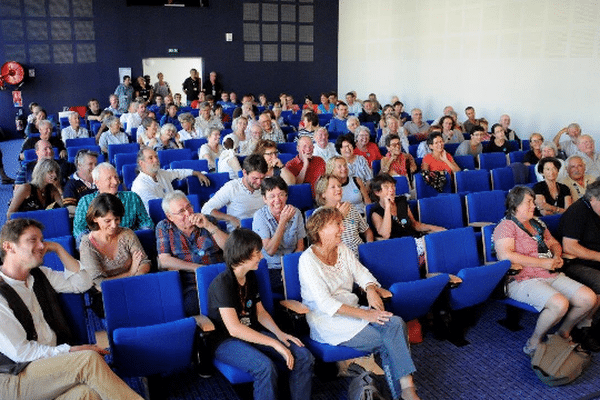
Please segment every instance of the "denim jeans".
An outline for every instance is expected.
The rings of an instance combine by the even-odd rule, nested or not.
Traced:
[[[235,338],[229,338],[222,342],[215,351],[215,358],[223,362],[236,367],[250,374],[254,377],[253,391],[254,399],[277,399],[277,383],[278,373],[275,362],[286,365],[283,358],[273,347],[251,343]],[[311,399],[312,379],[312,374],[314,359],[309,350],[292,343],[289,348],[294,358],[294,368],[290,372],[289,383],[292,400],[307,400]],[[275,335],[270,332],[263,331],[262,333],[275,339]]]
[[[389,321],[382,325],[371,323],[364,328],[352,338],[340,344],[349,347],[362,351],[378,353],[380,354],[386,378],[392,394],[393,398],[399,398],[401,393],[399,379],[416,371],[416,369],[411,358],[408,339],[408,334],[406,325],[400,317],[392,316]]]
[[[587,286],[591,289],[598,295],[600,294],[600,270],[593,268],[575,260],[565,266],[564,271],[567,276]],[[596,312],[593,318],[593,326],[600,328],[600,312]]]

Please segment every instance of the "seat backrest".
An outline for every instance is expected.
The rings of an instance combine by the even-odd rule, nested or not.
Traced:
[[[208,166],[208,162],[205,158],[201,160],[180,160],[174,161],[170,163],[170,169],[191,169],[197,171],[208,172],[209,170]]]
[[[132,184],[135,179],[136,178],[138,173],[137,169],[138,165],[136,164],[127,164],[122,166],[123,176],[123,185],[125,186],[127,190],[131,190]]]
[[[79,145],[75,146],[67,147],[68,161],[73,163],[75,162],[75,158],[77,154],[80,150],[87,150],[91,152],[95,152],[99,155],[102,155],[101,150],[99,146],[95,145],[95,143],[91,145]]]
[[[247,229],[252,230],[253,218],[254,217],[248,217],[250,218],[245,218],[241,220],[240,221],[240,227],[243,228]]]
[[[217,192],[224,184],[230,180],[229,173],[224,172],[222,173],[218,173],[206,173],[205,176],[210,180],[210,185],[206,186],[200,185],[198,178],[195,176],[191,176],[187,177],[188,193],[197,195],[199,200],[200,205],[202,205],[209,199],[211,195]]]
[[[474,232],[472,227],[467,227],[463,228],[455,229],[440,232],[432,233],[425,236],[427,263],[428,271],[432,273],[437,272],[455,274],[463,268],[474,267],[479,266],[479,259]]]
[[[11,215],[11,219],[24,218],[34,219],[34,220],[38,221],[44,225],[43,233],[44,239],[49,239],[59,237],[72,235],[71,226],[67,208],[58,208],[60,209],[46,210],[40,210],[24,212],[16,212]]]
[[[499,152],[494,152],[492,153],[482,153],[478,155],[479,161],[479,168],[482,169],[491,170],[495,168],[501,168],[507,166],[507,157],[505,153]]]
[[[303,184],[290,185],[288,188],[288,203],[296,207],[302,211],[305,211],[309,209],[314,207],[312,193],[310,184],[305,183]]]
[[[160,163],[161,168],[167,167],[172,161],[183,160],[192,160],[192,153],[190,149],[183,148],[185,149],[178,149],[160,150],[157,152]]]
[[[372,242],[361,244],[358,249],[360,262],[371,272],[383,287],[388,288],[393,284],[397,282],[406,282],[415,281],[420,279],[417,250],[414,238],[410,237],[404,237],[392,239]]]
[[[137,164],[137,153],[120,153],[115,155],[115,162],[114,164],[118,174],[122,177],[123,175],[123,166],[129,164]]]
[[[498,223],[503,217],[505,213],[505,192],[500,190],[495,190],[491,191],[470,193],[466,195],[467,215],[468,223],[483,222]]]
[[[417,152],[419,144],[417,143],[413,144],[410,144],[409,147],[409,154],[410,154],[414,157],[412,158],[417,158]]]
[[[447,143],[444,145],[444,149],[449,153],[453,156],[455,152],[458,147],[459,147],[460,143]]]
[[[135,231],[135,235],[136,234],[148,258],[152,264],[152,271],[156,271],[158,266],[157,261],[158,253],[156,245],[156,241],[155,232],[153,229],[147,229],[145,230],[139,230]]]
[[[494,230],[497,225],[495,223],[491,225],[487,225],[482,228],[482,238],[483,246],[484,260],[486,264],[498,261],[494,249],[493,251],[492,239]]]
[[[374,176],[378,175],[381,169],[381,160],[373,160],[372,164],[373,176]]]
[[[297,143],[283,142],[285,143],[278,143],[277,147],[280,153],[285,153],[297,155],[298,153],[297,147]]]
[[[284,165],[296,156],[296,154],[288,153],[280,153],[279,156],[279,158]]]
[[[400,195],[409,193],[410,192],[410,188],[408,180],[409,179],[405,176],[395,176],[394,178],[396,181],[396,195]]]
[[[515,180],[512,168],[510,167],[505,167],[501,168],[498,168],[491,170],[492,186],[493,190],[497,190],[508,191],[512,189],[515,185]]]
[[[35,149],[28,149],[23,151],[23,155],[24,157],[23,162],[27,162],[37,160],[37,156],[36,151]],[[54,155],[54,159],[58,159],[59,157],[59,153],[58,148],[53,148]]]
[[[137,154],[139,150],[139,143],[127,143],[125,144],[112,144],[108,145],[108,161],[114,165],[115,161],[115,155],[121,153],[133,153]]]
[[[285,299],[292,300],[302,301],[298,268],[299,266],[299,259],[302,253],[302,252],[293,253],[284,255],[282,259],[282,271],[284,287]]]
[[[562,214],[556,214],[554,215],[543,216],[539,218],[546,224],[546,225],[552,236],[558,240],[560,240],[558,233],[559,233],[559,225]]]
[[[464,226],[464,221],[462,205],[460,196],[457,194],[447,194],[449,195],[420,199],[418,200],[419,218],[420,222],[445,227],[443,228],[450,229],[459,228]]]
[[[194,153],[197,154],[197,153],[199,149],[202,145],[207,143],[207,139],[205,138],[192,138],[194,139],[189,139],[185,141],[184,142],[184,148],[189,149]]]
[[[490,177],[489,170],[482,169],[478,170],[459,171],[455,174],[456,184],[456,193],[463,193],[483,191],[488,191],[491,189],[490,184]]]
[[[224,271],[227,267],[224,262],[205,266],[196,270],[196,277],[200,310],[200,314],[207,316],[209,309],[209,288],[211,283],[217,275]],[[259,264],[258,269],[254,272],[256,276],[262,303],[265,309],[272,315],[273,311],[273,297],[271,289],[269,273],[266,260],[262,259]]]
[[[112,333],[115,329],[123,327],[141,327],[169,322],[185,318],[182,290],[178,271],[163,271],[165,272],[154,273],[124,278],[102,281],[102,289],[108,334],[112,338]]]
[[[42,265],[57,271],[64,271],[64,266],[57,253],[53,252],[47,252],[44,256],[43,263]],[[47,239],[61,245],[71,256],[76,257],[75,248],[75,241],[74,236],[70,235],[68,236],[64,236]]]
[[[90,146],[95,146],[96,142],[94,137],[90,137],[86,138],[79,138],[67,139],[65,144],[67,148],[71,147]]]
[[[463,170],[474,170],[475,168],[475,159],[473,156],[469,155],[464,155],[460,156],[454,156],[454,160],[459,167]]]
[[[518,151],[514,151],[509,153],[509,159],[510,163],[518,162],[522,162],[524,161],[524,157],[527,152],[528,151],[520,150]]]
[[[417,198],[418,199],[438,196],[439,192],[431,186],[426,183],[423,179],[422,174],[415,174],[415,183]],[[452,180],[450,175],[446,172],[446,183],[444,186],[442,193],[451,193],[452,184]]]
[[[526,140],[522,140],[521,143],[522,150],[526,151],[530,150],[530,142],[527,138]]]

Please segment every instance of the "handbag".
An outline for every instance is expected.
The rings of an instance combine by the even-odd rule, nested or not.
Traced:
[[[542,382],[549,386],[558,386],[567,384],[571,382],[581,375],[591,362],[591,357],[590,353],[581,349],[580,345],[572,342],[556,334],[548,335],[548,340],[544,343],[540,343],[537,347],[531,362],[531,367]]]
[[[354,377],[349,384],[347,400],[387,400],[388,398],[383,395],[379,388],[381,384],[378,378],[357,364],[353,363],[348,367],[348,374]],[[385,380],[382,376],[381,379],[385,384]]]
[[[443,171],[427,171],[423,170],[421,172],[423,179],[428,185],[432,187],[440,193],[442,193],[447,180],[446,173]]]

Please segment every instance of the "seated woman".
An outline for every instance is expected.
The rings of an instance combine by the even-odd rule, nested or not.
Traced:
[[[302,107],[303,110],[308,109],[308,110],[313,112],[316,113],[318,112],[318,105],[313,102],[312,96],[311,96],[307,94],[307,95],[304,96],[304,104]]]
[[[239,143],[239,155],[247,156],[253,153],[258,143],[262,137],[262,129],[260,125],[255,121],[251,121],[247,129],[246,140]]]
[[[288,184],[280,177],[269,177],[264,179],[261,185],[261,191],[265,205],[256,212],[253,217],[252,228],[262,239],[263,253],[268,263],[271,280],[271,287],[274,292],[283,294],[282,276],[281,272],[283,255],[304,250],[304,240],[306,236],[303,217],[299,209],[287,203],[288,195]]]
[[[216,160],[220,155],[224,148],[219,144],[220,138],[220,130],[217,128],[211,128],[207,137],[208,142],[204,144],[199,148],[198,153],[198,159],[200,160],[204,159],[208,161],[209,172],[215,172],[216,168]]]
[[[499,124],[494,124],[492,127],[492,137],[483,151],[484,153],[497,152],[502,152],[506,154],[510,152],[510,146],[509,142],[506,138],[504,128]]]
[[[435,132],[429,135],[426,142],[432,153],[426,154],[422,161],[421,168],[424,171],[445,171],[449,173],[456,172],[461,170],[452,157],[444,148],[444,141],[441,133]]]
[[[153,149],[156,151],[162,150],[175,149],[180,149],[184,147],[182,143],[177,136],[177,129],[174,125],[170,123],[166,123],[161,127],[160,132],[159,138],[156,144]]]
[[[393,135],[397,135],[400,139],[401,143],[401,150],[406,153],[410,152],[409,151],[409,147],[408,134],[406,130],[401,123],[394,115],[387,116],[387,126],[382,129],[382,134],[379,140],[378,145],[380,147],[384,147],[387,136]]]
[[[318,105],[316,113],[321,114],[333,114],[335,106],[335,104],[331,103],[329,100],[329,94],[325,92],[324,92],[320,94],[320,99],[321,103]]]
[[[263,156],[269,168],[264,177],[281,177],[287,185],[292,185],[296,183],[295,176],[286,168],[284,164],[279,158],[279,152],[277,148],[277,144],[271,140],[266,140],[262,139],[257,144],[254,150],[254,154],[257,154]]]
[[[439,123],[442,127],[442,136],[445,143],[461,143],[465,140],[464,137],[459,129],[457,129],[455,122],[452,116],[447,115],[441,118]]]
[[[178,120],[180,123],[182,129],[178,131],[180,141],[183,141],[195,138],[198,136],[198,132],[194,128],[195,124],[195,120],[194,116],[190,113],[183,113],[178,116]]]
[[[472,131],[470,140],[466,140],[461,143],[456,150],[454,154],[455,156],[459,156],[470,155],[474,157],[483,152],[482,140],[484,133],[484,128],[480,126],[475,126]]]
[[[340,181],[335,175],[325,174],[319,178],[315,187],[315,198],[317,203],[320,207],[332,207],[336,208],[342,213],[343,219],[344,231],[340,240],[358,257],[358,246],[364,242],[361,236],[363,234],[367,242],[373,242],[373,234],[366,221],[357,208],[351,203],[343,200],[343,189]]]
[[[537,347],[542,341],[547,332],[559,321],[563,321],[557,331],[558,335],[568,339],[572,334],[575,340],[584,337],[583,344],[584,348],[589,345],[588,340],[594,339],[581,334],[588,331],[592,321],[591,317],[598,307],[596,295],[591,289],[567,277],[557,270],[563,266],[562,249],[558,241],[554,239],[544,224],[534,217],[535,204],[534,199],[535,194],[532,189],[522,186],[517,186],[510,191],[506,199],[506,216],[494,230],[493,239],[498,259],[511,261],[514,269],[522,269],[519,273],[513,276],[507,287],[507,295],[512,299],[529,304],[541,312],[532,335],[527,341],[523,349],[526,354],[533,355]]]
[[[392,105],[388,104],[386,104],[383,108],[381,113],[381,117],[379,123],[377,127],[383,131],[388,127],[388,117],[393,116],[394,116],[394,109]]]
[[[385,144],[388,151],[386,155],[381,160],[381,172],[390,174],[392,176],[407,176],[410,183],[410,178],[417,170],[417,165],[412,155],[401,151],[401,139],[396,135],[390,135],[386,137]]]
[[[232,124],[232,128],[233,132],[225,136],[223,139],[230,138],[233,140],[233,148],[236,153],[240,153],[240,144],[246,140],[246,130],[248,126],[248,120],[245,116],[241,116],[233,120]]]
[[[568,175],[567,174],[565,165],[565,161],[559,158],[557,158],[558,154],[558,150],[556,144],[551,141],[544,141],[540,147],[541,154],[541,158],[545,158],[549,157],[556,158],[560,162],[561,166],[559,169],[559,180]],[[539,182],[544,180],[543,174],[538,171],[536,163],[534,168],[537,180]]]
[[[105,121],[107,127],[108,125],[108,130],[104,131],[101,135],[99,139],[99,145],[103,153],[106,154],[108,153],[108,146],[112,144],[124,144],[129,143],[129,138],[125,132],[121,131],[121,123],[118,117],[110,116]]]
[[[418,399],[411,374],[416,370],[410,354],[406,324],[402,319],[384,310],[382,295],[388,294],[341,240],[344,227],[342,214],[337,208],[325,207],[316,211],[307,222],[307,233],[312,244],[301,256],[299,262],[299,277],[303,302],[309,309],[306,319],[309,325],[311,338],[322,343],[346,346],[362,351],[379,353],[391,392],[394,399]],[[369,308],[358,305],[358,298],[353,292],[354,283],[366,292]]]
[[[61,195],[62,189],[60,185],[61,180],[60,167],[56,161],[51,159],[45,159],[37,162],[33,170],[31,182],[17,186],[7,211],[7,220],[15,212],[20,212],[59,208],[63,206]]]
[[[537,183],[532,187],[535,194],[535,203],[537,208],[535,212],[535,216],[544,215],[562,214],[572,203],[572,199],[569,187],[557,181],[558,174],[561,167],[561,164],[557,158],[547,157],[541,159],[537,165],[537,171],[543,175],[544,180]]]
[[[159,125],[153,118],[147,117],[142,120],[142,124],[140,128],[138,128],[137,135],[137,140],[138,144],[147,146],[152,148],[157,145],[158,137]]]
[[[105,280],[144,274],[150,272],[150,261],[147,257],[137,236],[131,229],[120,227],[120,221],[125,212],[123,205],[118,197],[109,193],[101,193],[93,200],[86,215],[86,221],[91,232],[82,236],[80,247],[80,258],[82,267],[88,271],[97,289],[101,289],[101,282]]]
[[[373,178],[373,171],[367,160],[364,156],[355,153],[355,144],[354,137],[350,132],[349,134],[341,135],[336,139],[335,146],[337,152],[346,160],[348,167],[350,176],[355,176],[359,178],[364,182],[367,182]]]
[[[358,155],[362,155],[368,161],[368,165],[372,168],[373,161],[378,160],[382,158],[379,148],[376,143],[371,142],[370,132],[369,128],[362,125],[356,129],[355,138],[356,146],[354,149],[354,154]]]
[[[311,138],[313,138],[315,132],[319,126],[319,121],[318,116],[315,112],[305,110],[301,119],[298,134],[296,139],[301,136],[308,136]]]
[[[542,157],[541,150],[541,146],[544,141],[543,136],[538,133],[534,133],[529,137],[530,146],[530,150],[525,153],[523,163],[528,166],[530,165],[534,165],[538,163]]]
[[[365,205],[371,203],[370,199],[368,195],[368,190],[364,181],[358,177],[349,175],[349,168],[346,159],[340,156],[335,156],[326,161],[326,173],[337,177],[342,187],[342,201],[349,202],[363,215],[365,214]]]
[[[212,281],[209,288],[209,311],[208,315],[215,325],[214,340],[214,357],[218,360],[247,372],[254,377],[253,391],[254,399],[277,399],[278,371],[275,362],[284,363],[290,371],[289,376],[291,400],[307,400],[311,399],[312,382],[313,356],[296,337],[282,332],[262,304],[255,272],[261,259],[262,240],[256,233],[246,229],[236,229],[229,236],[224,247],[224,258],[227,268]]]
[[[346,122],[346,127],[347,125],[348,132],[354,135],[356,134],[356,131],[360,125],[360,121],[359,120],[356,116],[352,115],[350,116],[349,116]]]

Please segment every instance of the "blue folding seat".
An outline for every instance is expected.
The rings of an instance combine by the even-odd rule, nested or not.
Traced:
[[[478,155],[479,165],[479,169],[492,170],[492,169],[506,167],[507,165],[507,155],[501,152],[494,152],[492,153],[482,153]]]
[[[490,174],[488,170],[482,169],[478,170],[459,171],[455,173],[456,189],[456,193],[465,193],[491,190],[490,183]]]

